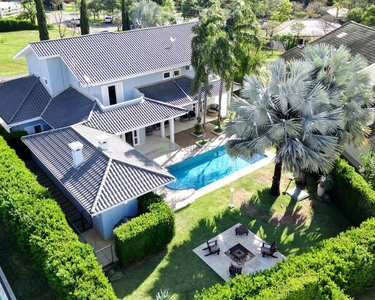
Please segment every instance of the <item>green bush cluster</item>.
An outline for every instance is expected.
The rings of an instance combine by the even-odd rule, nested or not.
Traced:
[[[331,174],[334,181],[334,189],[331,191],[332,199],[339,208],[355,225],[359,225],[362,221],[375,216],[375,191],[372,189],[370,184],[359,174],[356,171],[348,162],[342,159],[339,159],[336,164],[335,168]]]
[[[293,256],[285,262],[277,264],[274,268],[259,273],[246,276],[238,276],[224,284],[217,284],[195,295],[195,299],[199,300],[230,299],[270,299],[274,300],[291,299],[350,299],[347,295],[355,295],[372,285],[375,279],[375,219],[370,219],[357,228],[349,230],[335,238],[324,240],[308,252],[299,256]]]
[[[112,288],[97,261],[91,247],[80,242],[77,236],[69,226],[62,211],[56,202],[49,198],[48,190],[38,184],[34,175],[26,168],[24,164],[9,147],[1,136],[0,139],[0,217],[17,241],[20,248],[28,253],[42,270],[58,297],[65,299],[116,299]]]
[[[0,32],[20,31],[23,30],[35,30],[38,28],[37,25],[33,24],[28,20],[19,20],[11,18],[0,18]]]
[[[123,265],[129,265],[161,250],[171,241],[175,233],[175,218],[174,213],[168,205],[163,200],[160,196],[151,193],[138,198],[139,204],[139,211],[141,215],[122,225],[115,229],[114,232],[115,243],[117,255]]]
[[[29,158],[30,156],[30,152],[26,145],[21,141],[21,137],[28,135],[27,131],[21,131],[7,132],[1,125],[0,127],[0,136],[2,136],[8,145],[15,150],[18,156],[24,159]]]

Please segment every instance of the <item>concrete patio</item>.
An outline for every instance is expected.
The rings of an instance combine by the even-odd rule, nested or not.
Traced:
[[[226,281],[230,279],[229,268],[231,264],[238,265],[224,252],[226,252],[235,245],[240,244],[250,251],[255,256],[242,265],[242,274],[254,273],[262,270],[271,268],[280,262],[284,261],[287,258],[279,252],[274,253],[278,257],[276,258],[267,256],[263,258],[260,252],[261,245],[264,241],[249,230],[247,237],[246,234],[240,235],[235,235],[235,228],[240,226],[242,224],[238,223],[220,234],[210,239],[210,241],[216,240],[221,250],[219,255],[215,254],[205,256],[209,251],[203,249],[207,247],[206,243],[204,243],[193,250],[193,252],[199,256],[210,268]],[[267,242],[272,243],[272,240]]]

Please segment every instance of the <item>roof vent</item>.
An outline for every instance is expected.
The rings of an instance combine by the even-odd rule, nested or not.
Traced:
[[[345,32],[343,32],[339,34],[336,36],[339,38],[341,38],[347,35],[347,33]]]
[[[97,136],[98,141],[99,145],[99,148],[102,150],[108,150],[109,148],[109,137],[106,135],[105,134]]]
[[[170,39],[171,42],[173,43],[177,40],[171,36]]]
[[[68,145],[72,151],[73,162],[73,166],[74,168],[78,168],[83,162],[83,153],[82,148],[83,150],[83,144],[77,141],[69,144]]]

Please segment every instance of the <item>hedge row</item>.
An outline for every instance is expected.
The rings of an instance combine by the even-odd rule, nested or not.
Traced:
[[[348,164],[347,160],[339,159],[332,173],[332,175],[334,182],[334,188],[331,193],[332,199],[339,208],[355,225],[358,225],[365,220],[375,216],[375,192],[362,176],[356,172],[354,168]]]
[[[161,197],[151,193],[138,198],[139,211],[141,215],[122,225],[114,230],[115,243],[117,255],[123,265],[128,265],[144,258],[149,255],[157,252],[164,248],[172,239],[175,233],[175,218],[174,213],[169,206],[165,203]]]
[[[9,18],[0,18],[0,32],[20,31],[23,30],[35,30],[39,27],[35,24],[32,24],[30,21],[26,20],[20,20]]]
[[[18,156],[24,159],[29,158],[30,154],[29,150],[25,144],[21,141],[21,137],[28,135],[27,131],[23,131],[7,132],[1,125],[0,127],[0,136],[2,136],[8,145],[15,150]]]
[[[38,184],[33,174],[26,168],[24,164],[9,147],[1,136],[0,139],[0,217],[17,241],[20,248],[26,251],[42,270],[58,297],[64,299],[116,299],[112,288],[97,261],[91,247],[80,242],[75,234],[69,226],[62,211],[56,202],[49,198],[48,190]]]
[[[195,295],[195,299],[203,300],[210,299],[270,299],[274,300],[291,299],[349,299],[344,293],[352,296],[358,294],[367,287],[372,285],[375,280],[375,219],[370,219],[362,224],[359,228],[351,229],[335,238],[328,239],[319,243],[317,247],[313,248],[308,252],[299,256],[294,256],[285,262],[277,265],[272,269],[248,276],[238,276],[224,284],[217,284]]]

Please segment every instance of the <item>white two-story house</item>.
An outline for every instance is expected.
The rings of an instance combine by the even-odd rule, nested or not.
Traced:
[[[173,176],[132,147],[146,142],[146,129],[155,124],[160,125],[160,136],[166,136],[165,124],[169,123],[169,140],[174,143],[174,122],[189,111],[196,111],[198,96],[189,94],[194,73],[191,65],[191,50],[192,28],[196,23],[183,24],[113,33],[109,32],[31,43],[15,55],[15,59],[25,56],[29,72],[29,76],[0,84],[0,115],[3,124],[9,131],[26,130],[30,135],[22,139],[31,152],[33,158],[51,179],[101,235],[105,240],[112,236],[113,227],[124,217],[131,217],[137,215],[137,200],[139,196],[159,188],[175,180]],[[210,85],[212,95],[207,104],[218,102],[219,78],[213,78]],[[224,92],[221,115],[226,115],[228,92]]]

